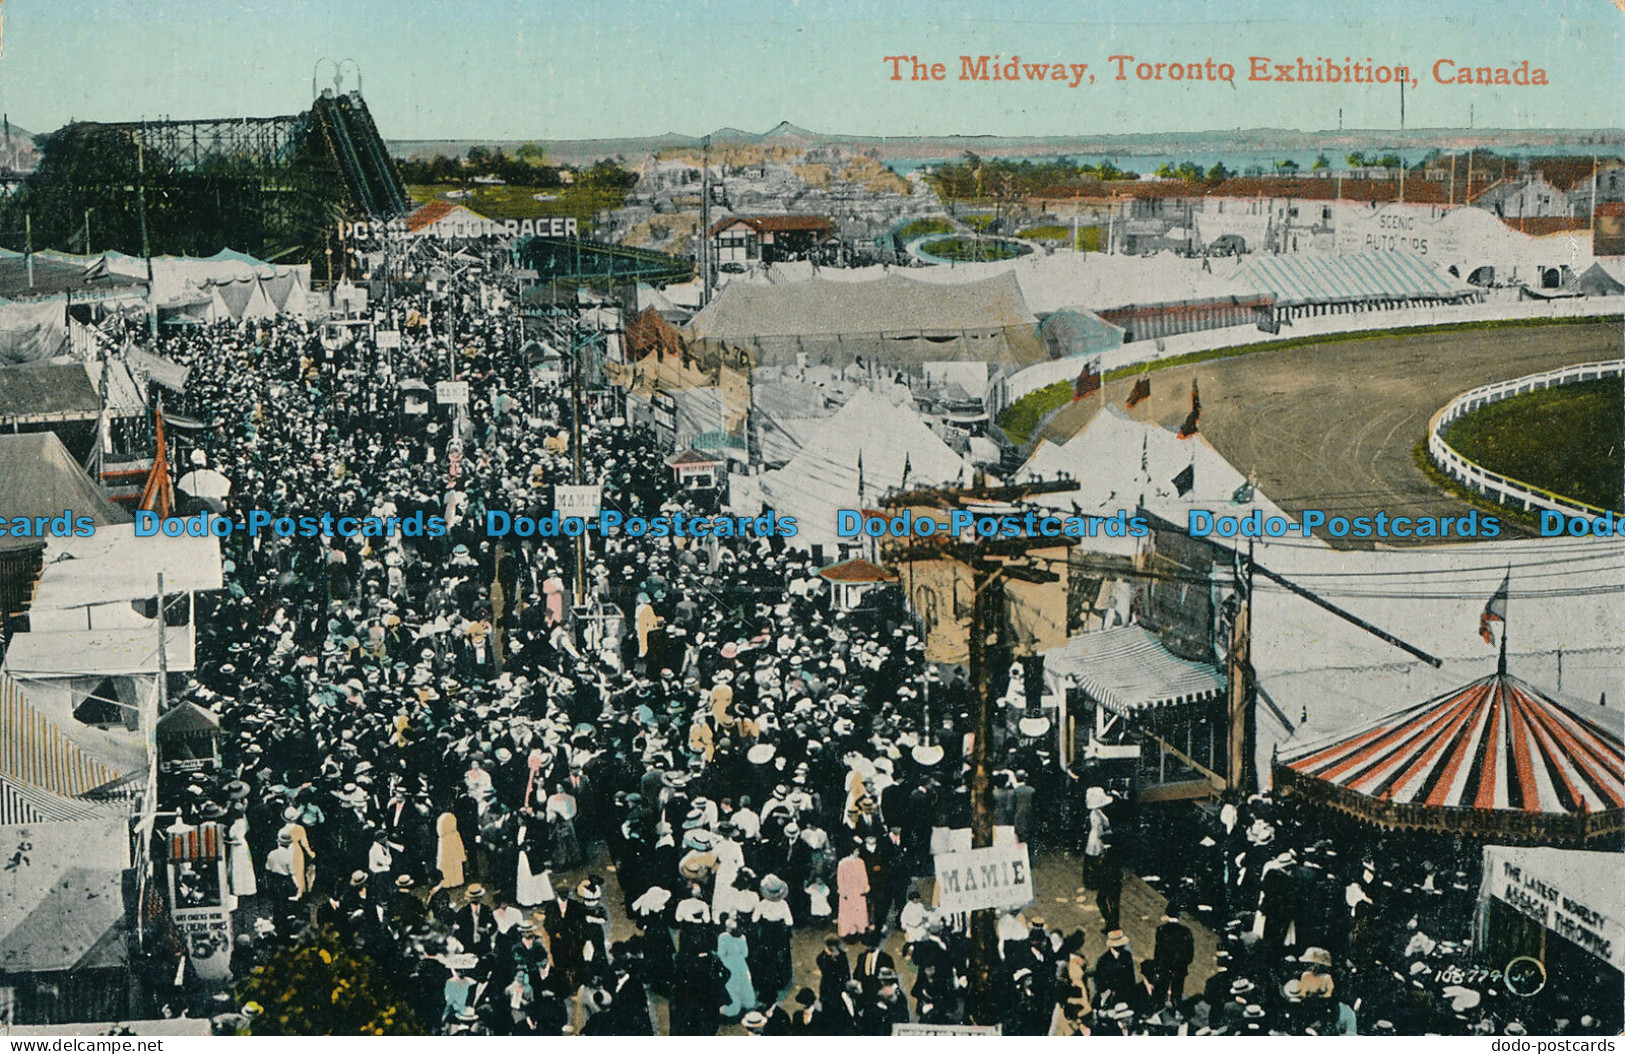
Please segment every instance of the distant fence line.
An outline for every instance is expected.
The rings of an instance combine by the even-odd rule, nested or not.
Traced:
[[[1454,398],[1432,416],[1429,424],[1427,447],[1430,461],[1449,477],[1476,493],[1493,498],[1502,505],[1520,505],[1525,512],[1537,508],[1587,516],[1601,515],[1608,511],[1488,470],[1457,452],[1443,437],[1445,427],[1466,414],[1514,396],[1567,384],[1612,377],[1625,377],[1625,359],[1574,365],[1474,388]]]

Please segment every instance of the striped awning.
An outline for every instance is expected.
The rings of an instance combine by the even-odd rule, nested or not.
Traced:
[[[1385,825],[1513,834],[1540,841],[1542,828],[1590,837],[1608,828],[1617,829],[1625,810],[1625,752],[1619,735],[1575,713],[1515,677],[1497,673],[1417,705],[1393,711],[1359,727],[1281,755],[1275,765],[1277,782],[1329,798],[1333,804]],[[1583,819],[1581,825],[1553,823],[1554,819]],[[1448,822],[1428,815],[1454,814]]]
[[[1226,683],[1214,666],[1182,659],[1172,654],[1152,633],[1137,625],[1084,634],[1043,654],[1046,675],[1061,678],[1075,677],[1077,686],[1099,704],[1117,713],[1126,714],[1162,707],[1207,702],[1223,696]]]
[[[26,785],[0,773],[0,826],[21,825],[78,820],[107,814],[107,804],[66,798]]]
[[[91,756],[70,739],[51,718],[30,704],[14,680],[0,677],[0,774],[19,782],[65,798],[78,797],[119,778],[121,773]]]

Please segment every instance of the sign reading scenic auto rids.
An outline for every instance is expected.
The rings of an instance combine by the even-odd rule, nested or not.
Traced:
[[[559,516],[589,518],[598,516],[601,506],[602,487],[594,485],[556,485],[554,489],[554,503]]]
[[[939,895],[939,909],[945,914],[984,909],[1021,908],[1034,901],[1035,896],[1027,845],[1015,844],[972,849],[941,854],[935,857],[936,884]]]
[[[436,386],[436,402],[443,405],[468,405],[470,397],[470,391],[468,382],[462,381],[437,381]]]

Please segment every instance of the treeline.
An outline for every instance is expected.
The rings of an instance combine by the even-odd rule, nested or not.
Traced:
[[[396,158],[396,165],[404,183],[416,185],[453,185],[466,183],[478,178],[495,178],[512,185],[534,187],[554,187],[566,184],[565,167],[548,163],[543,148],[527,142],[510,155],[501,147],[473,146],[463,157],[449,157],[440,153],[429,159]],[[607,159],[575,172],[573,183],[586,183],[592,189],[627,191],[637,183],[636,174]]]
[[[968,151],[961,160],[941,165],[927,176],[928,181],[940,198],[972,201],[982,199],[1012,198],[1035,195],[1047,188],[1090,180],[1111,181],[1140,179],[1137,172],[1120,169],[1107,159],[1093,165],[1064,159],[1019,160],[984,159]]]

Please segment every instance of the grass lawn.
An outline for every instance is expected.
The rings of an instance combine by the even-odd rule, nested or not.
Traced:
[[[928,235],[950,233],[955,229],[953,224],[945,220],[937,218],[923,218],[912,221],[898,230],[897,235],[905,242]]]
[[[1263,351],[1274,351],[1309,345],[1324,345],[1386,338],[1468,330],[1593,323],[1604,320],[1604,315],[1571,318],[1457,323],[1356,332],[1277,340],[1213,349],[1171,357],[1145,365],[1139,364],[1107,371],[1105,378],[1108,382],[1131,373],[1159,370]],[[1069,379],[1029,392],[1004,410],[997,423],[1010,441],[1019,445],[1027,443],[1033,430],[1046,415],[1071,400],[1073,382]]]
[[[972,261],[997,261],[1010,259],[1021,255],[1021,250],[1007,242],[957,238],[946,238],[925,243],[920,247],[923,251],[939,258],[963,262]]]
[[[1489,470],[1587,504],[1610,509],[1625,509],[1625,415],[1625,387],[1618,378],[1585,382],[1524,394],[1481,408],[1450,424],[1443,436],[1458,452]]]

